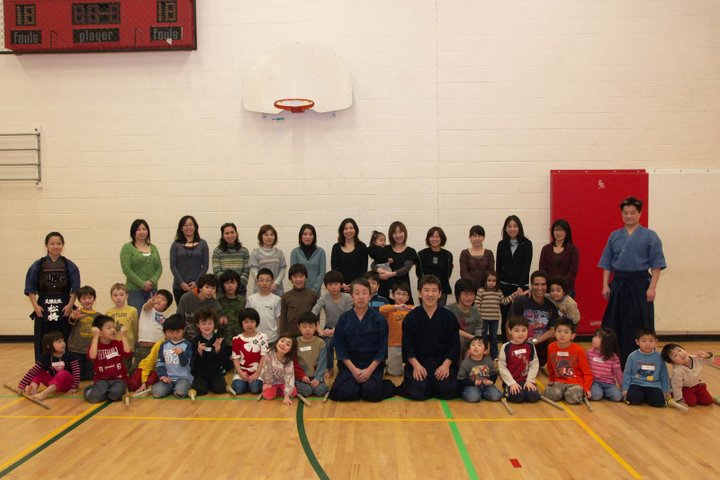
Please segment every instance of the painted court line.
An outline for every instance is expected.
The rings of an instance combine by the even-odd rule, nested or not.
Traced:
[[[450,421],[448,425],[449,425],[452,435],[470,480],[478,480],[479,478],[458,428],[455,421]],[[444,400],[440,402],[443,412],[447,419],[453,419],[452,413],[449,406]]]
[[[116,420],[132,420],[155,421],[187,421],[191,422],[206,421],[226,421],[241,422],[264,421],[270,422],[279,421],[291,421],[294,419],[287,417],[167,417],[145,416],[126,416],[104,415],[97,415],[95,419]]]
[[[20,466],[82,424],[97,413],[111,404],[111,402],[107,401],[105,403],[97,405],[93,405],[77,416],[68,422],[54,430],[7,461],[0,465],[0,478],[5,476]]]
[[[0,411],[15,405],[26,399],[22,398],[24,397],[14,396],[15,400],[13,401],[8,402],[8,403],[1,406],[0,407]]]
[[[611,447],[581,419],[565,404],[561,404],[565,410],[576,423],[584,430],[607,452],[634,478],[639,479],[643,477]]]
[[[412,423],[490,423],[495,422],[499,423],[526,422],[542,422],[565,421],[573,421],[573,419],[565,417],[559,418],[455,418],[451,417],[441,418],[379,418],[357,417],[335,417],[331,418],[311,417],[304,420],[310,422],[390,422],[401,423],[405,422]]]
[[[304,402],[298,402],[296,413],[296,425],[301,445],[306,456],[313,469],[320,480],[329,480],[329,477],[320,464],[312,449],[305,430],[303,417],[304,411]]]
[[[71,415],[0,415],[0,419],[73,419],[78,417]]]
[[[596,433],[583,421],[564,403],[560,403],[560,404],[570,417],[573,420],[584,430],[608,453],[634,478],[639,479],[643,478],[641,475]],[[542,387],[546,387],[542,383],[538,381],[537,384]]]

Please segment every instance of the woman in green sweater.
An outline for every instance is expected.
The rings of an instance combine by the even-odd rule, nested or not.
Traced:
[[[149,224],[143,219],[137,219],[132,222],[130,229],[130,236],[132,241],[123,245],[120,254],[121,267],[126,277],[126,285],[129,291],[128,304],[134,307],[140,312],[146,301],[156,292],[158,281],[162,273],[162,264],[157,248],[151,242]]]

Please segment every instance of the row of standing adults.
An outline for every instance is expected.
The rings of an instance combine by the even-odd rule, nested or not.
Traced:
[[[406,226],[400,221],[392,222],[387,237],[381,232],[373,231],[369,248],[359,237],[360,230],[354,218],[345,218],[338,227],[338,240],[331,250],[331,269],[342,273],[348,290],[351,280],[362,276],[368,269],[368,257],[373,258],[371,268],[377,271],[380,278],[379,294],[388,298],[390,289],[395,282],[409,282],[410,270],[415,267],[418,278],[425,274],[435,275],[441,282],[441,306],[452,292],[450,282],[454,267],[453,254],[443,248],[448,238],[441,227],[433,227],[428,230],[425,241],[427,247],[419,252],[407,245],[408,233]],[[196,280],[210,268],[217,276],[228,270],[235,270],[240,276],[239,296],[246,295],[248,283],[261,268],[269,268],[274,275],[273,291],[279,295],[283,294],[283,282],[287,266],[284,254],[277,246],[278,236],[273,225],[263,225],[258,232],[258,247],[251,252],[240,243],[235,223],[226,223],[221,226],[221,237],[211,256],[207,242],[200,237],[198,223],[192,215],[185,215],[180,219],[169,254],[173,283],[172,288],[176,303],[184,293],[196,289]],[[80,273],[76,265],[61,255],[64,247],[64,237],[58,232],[52,232],[44,239],[48,254],[34,263],[27,273],[25,291],[33,307],[33,317],[40,320],[35,323],[36,350],[43,334],[50,330],[60,330],[69,335],[68,316],[75,302],[74,292],[80,285]],[[159,253],[151,238],[150,226],[144,219],[136,219],[130,226],[130,240],[121,249],[120,260],[129,293],[128,304],[139,310],[156,291],[163,269]],[[522,224],[518,216],[512,215],[505,220],[497,250],[497,269],[500,288],[506,296],[519,288],[528,289],[529,271],[533,253],[531,241],[525,237]],[[572,241],[570,225],[565,220],[558,220],[552,225],[553,241],[542,249],[540,267],[552,275],[564,275],[572,288],[578,265],[578,252]],[[313,225],[305,224],[299,229],[298,246],[291,251],[290,264],[302,263],[308,270],[308,287],[320,291],[327,264],[325,251],[317,245],[317,234]],[[469,231],[470,247],[462,251],[460,258],[460,274],[480,287],[488,272],[495,269],[495,257],[492,251],[484,247],[485,229],[476,224]]]
[[[623,360],[632,348],[633,331],[623,325],[637,326],[638,321],[629,317],[639,312],[643,326],[654,326],[652,306],[660,270],[665,267],[660,240],[654,232],[638,225],[643,203],[631,196],[620,204],[625,227],[611,234],[599,265],[604,271],[603,295],[610,300],[603,322],[616,330],[621,338]],[[360,229],[354,219],[346,218],[339,225],[337,243],[332,246],[331,269],[341,272],[347,283],[368,271],[368,256],[374,259],[371,267],[380,275],[380,294],[387,297],[394,282],[409,282],[409,271],[415,266],[418,278],[425,274],[435,275],[441,282],[441,305],[451,291],[449,280],[453,270],[453,255],[443,248],[447,239],[441,227],[431,227],[426,236],[426,248],[418,252],[407,245],[408,233],[404,223],[397,221],[391,224],[387,235],[374,231],[368,248],[359,238]],[[173,276],[173,291],[176,301],[184,292],[195,290],[198,277],[207,272],[211,260],[213,273],[218,275],[227,270],[235,270],[241,277],[240,295],[245,294],[249,280],[262,268],[269,268],[275,275],[274,292],[282,296],[286,264],[284,254],[276,246],[278,240],[277,231],[270,225],[263,225],[258,232],[258,247],[251,253],[240,243],[236,226],[231,223],[222,224],[220,240],[210,259],[208,243],[200,237],[198,223],[192,215],[181,217],[170,251],[170,265]],[[60,330],[69,335],[68,316],[76,299],[74,293],[80,286],[80,272],[75,263],[61,256],[65,238],[58,232],[52,232],[44,239],[48,254],[32,264],[26,277],[25,292],[32,303],[37,355],[41,336],[49,330]],[[492,252],[484,247],[485,230],[479,225],[471,227],[469,234],[470,244],[460,255],[461,278],[471,279],[479,287],[488,273],[496,267],[499,286],[505,296],[519,289],[528,290],[530,267],[533,253],[532,242],[525,237],[522,223],[516,215],[505,218],[497,251],[497,262]],[[144,219],[136,219],[130,227],[130,241],[123,246],[120,254],[121,264],[130,294],[128,302],[138,310],[156,290],[163,268],[157,248],[151,241],[150,227]],[[578,272],[579,251],[572,241],[571,227],[566,220],[556,220],[551,227],[552,241],[541,249],[539,268],[552,276],[566,277],[569,292],[574,296],[574,282]],[[325,250],[317,246],[316,230],[311,224],[305,224],[300,227],[297,246],[291,253],[290,264],[301,263],[308,269],[308,286],[319,291],[326,268]],[[646,292],[646,305],[624,308],[618,294],[632,287]],[[504,322],[510,307],[503,305],[501,333],[505,334]],[[630,298],[637,301],[638,294],[633,292]],[[608,280],[614,272],[613,284]],[[625,254],[628,245],[632,252]],[[639,228],[639,235],[632,235]]]

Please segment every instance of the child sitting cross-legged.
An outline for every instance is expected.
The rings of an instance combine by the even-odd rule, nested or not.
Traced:
[[[575,325],[570,318],[565,317],[558,320],[555,327],[556,342],[551,343],[548,348],[548,358],[547,365],[549,382],[544,393],[547,398],[554,401],[558,401],[564,398],[567,403],[572,404],[582,403],[584,396],[590,397],[593,377],[584,349],[573,342],[575,335]]]
[[[201,309],[195,313],[195,321],[199,334],[192,339],[193,353],[193,359],[191,371],[193,377],[192,386],[196,395],[201,396],[205,395],[211,391],[216,394],[225,393],[226,385],[223,366],[226,359],[224,355],[229,355],[228,351],[222,348],[223,340],[217,333],[217,319],[213,311]]]
[[[107,400],[118,401],[122,399],[127,390],[127,373],[123,360],[132,356],[132,354],[124,326],[121,326],[120,335],[120,340],[116,339],[117,335],[115,322],[111,317],[104,315],[97,315],[93,321],[91,333],[92,339],[87,355],[89,359],[93,361],[94,375],[93,384],[84,388],[84,398],[91,403],[99,403]]]
[[[464,387],[462,394],[463,399],[468,402],[476,403],[483,399],[491,401],[499,401],[502,397],[502,393],[495,385],[498,373],[492,360],[489,355],[489,341],[479,334],[470,340],[469,351],[469,356],[462,361],[457,378]]]
[[[152,386],[153,397],[162,398],[172,393],[179,398],[186,397],[189,393],[193,379],[190,370],[190,363],[192,356],[192,343],[184,338],[186,321],[180,314],[174,314],[167,318],[163,325],[163,329],[168,339],[161,345],[156,364],[156,369],[159,381]]]

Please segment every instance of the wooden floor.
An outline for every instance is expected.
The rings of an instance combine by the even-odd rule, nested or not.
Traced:
[[[196,401],[144,398],[135,400],[129,408],[120,403],[89,405],[77,395],[49,398],[50,411],[5,391],[0,393],[0,478],[158,478],[341,479],[543,479],[552,478],[605,479],[638,478],[657,479],[720,478],[720,467],[715,440],[720,434],[720,406],[696,407],[687,412],[604,402],[593,403],[593,414],[583,406],[564,406],[562,411],[545,404],[513,406],[515,414],[510,417],[499,403],[466,404],[462,400],[413,402],[395,397],[380,404],[356,403],[344,404],[312,400],[312,407],[285,406],[279,401],[255,402],[254,396],[207,396]],[[28,344],[0,344],[0,381],[15,385],[32,363],[32,347]],[[720,395],[720,371],[706,366],[705,375],[710,391]],[[720,351],[720,343],[685,343],[686,348]]]

